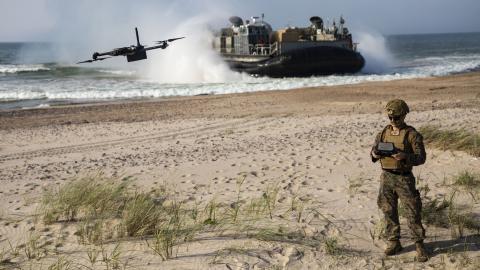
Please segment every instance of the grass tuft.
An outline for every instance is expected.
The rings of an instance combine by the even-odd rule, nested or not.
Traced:
[[[127,194],[126,189],[129,181],[117,181],[119,179],[107,178],[100,174],[98,174],[77,179],[57,189],[48,190],[43,197],[42,206],[44,223],[49,224],[59,221],[73,221],[80,217],[88,219],[95,218],[115,217],[121,212],[125,204]]]
[[[325,240],[324,245],[324,249],[327,254],[332,255],[337,255],[341,253],[341,249],[339,246],[339,244],[337,238],[333,237],[327,237]]]
[[[175,201],[173,201],[165,207],[165,214],[159,222],[153,237],[153,241],[147,241],[147,245],[158,255],[161,256],[162,260],[167,260],[173,258],[176,254],[179,248],[175,249],[175,248],[179,243],[191,241],[195,235],[203,226],[199,224],[196,224],[194,220],[190,219],[191,216],[190,211],[184,209],[182,204]]]
[[[480,135],[471,132],[463,129],[461,130],[442,130],[437,126],[428,125],[420,128],[419,131],[423,135],[425,143],[440,148],[444,150],[454,150],[463,151],[480,158]]]
[[[428,186],[422,186],[418,187],[421,195],[423,204],[422,211],[422,219],[425,224],[450,229],[452,238],[459,238],[465,235],[466,230],[474,230],[480,233],[480,220],[473,210],[473,207],[476,201],[474,192],[477,192],[476,188],[479,186],[478,175],[465,170],[453,178],[452,185],[450,185],[450,192],[441,199],[436,198],[432,199],[427,195],[430,190]],[[461,189],[465,189],[471,195],[472,201],[466,201],[463,196],[459,202],[459,197]],[[405,207],[401,203],[398,210],[399,216],[405,216]]]
[[[158,223],[161,213],[161,205],[156,205],[154,201],[149,195],[145,194],[136,194],[133,198],[129,199],[127,203],[123,212],[123,225],[125,226],[125,230],[128,236],[135,236],[152,235],[155,231],[156,224]]]
[[[480,221],[472,211],[473,206],[468,207],[457,205],[459,204],[455,203],[457,192],[453,191],[450,195],[449,204],[447,215],[448,221],[450,226],[451,234],[452,238],[459,238],[464,237],[466,229],[475,230],[479,233],[480,231]]]
[[[103,243],[104,239],[104,232],[106,228],[105,220],[87,219],[88,220],[83,220],[77,224],[78,229],[74,234],[78,237],[79,243],[84,244],[99,244]]]
[[[444,199],[440,200],[436,199],[430,200],[425,200],[424,198],[424,203],[422,209],[422,217],[423,221],[427,224],[445,228],[449,226],[447,215],[447,210],[450,205],[450,202]]]
[[[476,189],[480,187],[480,175],[465,170],[456,176],[453,183],[455,185],[460,186],[468,190]]]
[[[50,270],[64,270],[73,269],[73,263],[69,260],[62,256],[61,256],[57,258],[57,259],[53,264],[49,265],[47,269]]]
[[[207,204],[204,211],[207,215],[207,217],[203,222],[204,225],[209,225],[214,226],[219,225],[220,222],[219,221],[217,218],[217,212],[218,212],[220,208],[220,204],[215,201],[217,200],[213,199]]]
[[[266,208],[270,217],[270,219],[273,219],[273,213],[275,209],[277,198],[280,188],[278,185],[269,185],[265,191],[262,195],[262,197],[264,200]]]
[[[111,251],[110,251],[102,245],[101,250],[101,260],[105,265],[107,270],[108,269],[120,269],[120,262],[121,252],[120,243],[117,243]]]
[[[317,241],[312,240],[307,238],[303,232],[299,230],[292,230],[282,226],[277,227],[257,228],[251,228],[252,231],[249,235],[250,238],[256,239],[267,242],[281,242],[297,244],[302,244],[308,246],[314,246],[318,245]]]
[[[39,240],[40,236],[33,233],[29,235],[27,240],[23,248],[25,254],[28,259],[38,259],[43,255],[44,251],[41,249]]]

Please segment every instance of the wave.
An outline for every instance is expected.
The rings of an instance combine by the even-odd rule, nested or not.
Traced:
[[[41,100],[48,99],[48,97],[45,91],[41,91],[32,89],[28,89],[28,87],[23,87],[22,86],[23,90],[4,91],[0,90],[0,101],[2,102],[6,102],[24,100]]]
[[[11,74],[15,73],[30,72],[44,71],[48,71],[51,69],[42,64],[26,65],[12,65],[8,64],[10,65],[0,65],[0,73],[11,73]]]
[[[157,98],[172,96],[190,96],[206,94],[224,94],[274,90],[284,90],[297,88],[357,84],[365,82],[391,81],[395,80],[421,78],[436,76],[443,76],[480,70],[480,53],[470,55],[453,55],[441,57],[426,57],[406,60],[391,69],[391,73],[377,74],[362,73],[350,75],[337,75],[300,78],[290,78],[276,79],[265,77],[254,77],[243,74],[228,82],[218,83],[160,83],[156,80],[142,79],[133,71],[102,68],[63,66],[51,64],[22,66],[26,69],[47,69],[48,79],[43,80],[25,78],[0,81],[0,102],[5,103],[16,101],[37,100],[39,104],[46,104],[56,101],[70,101],[83,100],[90,101],[112,99]],[[6,107],[0,104],[0,109]]]
[[[297,88],[354,84],[365,82],[382,81],[388,81],[402,79],[414,78],[417,76],[410,74],[400,74],[399,73],[386,75],[352,75],[348,76],[340,75],[336,75],[323,77],[293,78],[276,79],[266,78],[258,78],[250,77],[241,81],[226,83],[184,84],[161,84],[151,81],[127,81],[111,80],[89,81],[85,82],[79,81],[75,81],[50,83],[33,87],[28,87],[27,85],[19,86],[17,90],[0,86],[0,100],[31,100],[36,99],[59,100],[93,100],[116,99],[147,98],[156,98],[172,96],[190,96],[206,94],[223,94],[240,93],[257,91],[280,90],[285,90]]]
[[[480,66],[480,55],[476,54],[471,55],[461,55],[463,56],[453,55],[441,57],[428,57],[416,59],[405,65],[407,68],[403,70],[404,73],[415,74],[422,77],[429,76],[443,76],[460,73],[469,72],[477,70]]]
[[[0,65],[0,75],[13,75],[21,77],[35,75],[37,79],[39,75],[42,78],[51,79],[80,76],[87,78],[126,78],[135,77],[138,73],[134,70],[129,70],[105,68],[87,67],[81,67],[73,65],[64,65],[56,63],[46,63],[44,64],[12,64]]]
[[[132,70],[116,70],[100,69],[102,70],[98,70],[98,72],[106,73],[116,75],[118,75],[133,76],[137,74],[137,72]]]

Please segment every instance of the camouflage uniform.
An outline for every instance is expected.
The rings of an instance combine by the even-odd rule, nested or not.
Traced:
[[[422,241],[425,237],[425,231],[421,222],[421,211],[422,205],[420,195],[415,186],[415,178],[411,171],[412,166],[416,166],[425,163],[426,155],[422,136],[412,127],[405,125],[399,129],[407,129],[403,151],[407,155],[405,160],[402,161],[402,168],[398,170],[394,170],[384,169],[381,175],[381,180],[377,204],[384,214],[386,229],[385,235],[387,240],[394,241],[400,239],[400,227],[398,213],[398,199],[400,199],[405,207],[406,216],[414,241]],[[388,125],[384,130],[378,134],[375,141],[375,146],[380,140],[384,141],[384,133],[392,131],[392,126]],[[380,159],[372,156],[372,161],[375,162]]]

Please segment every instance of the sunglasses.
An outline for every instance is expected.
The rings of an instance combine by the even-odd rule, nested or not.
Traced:
[[[397,121],[401,119],[403,117],[401,116],[389,116],[391,115],[388,116],[390,120]]]

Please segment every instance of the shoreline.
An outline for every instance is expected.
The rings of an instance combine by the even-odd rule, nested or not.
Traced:
[[[46,104],[38,104],[47,106],[43,107],[20,107],[16,106],[11,108],[0,109],[0,112],[7,112],[23,110],[30,110],[54,108],[62,107],[75,106],[104,105],[108,105],[122,103],[149,102],[161,102],[165,100],[191,98],[207,96],[224,96],[249,94],[275,92],[292,91],[310,89],[319,89],[336,87],[361,86],[378,83],[387,84],[402,81],[437,79],[449,77],[474,75],[475,74],[480,74],[480,70],[471,70],[473,71],[460,72],[442,76],[434,76],[414,78],[404,78],[385,81],[367,81],[337,85],[319,86],[312,86],[287,89],[276,89],[253,91],[234,93],[219,93],[221,94],[210,93],[182,96],[143,97],[121,98],[91,99],[65,99],[51,100],[52,103]],[[47,98],[40,99],[32,99],[10,100],[0,101],[0,105],[2,103],[31,102],[43,100],[50,100]]]
[[[273,90],[232,94],[183,96],[160,98],[145,98],[82,103],[39,108],[0,110],[0,129],[9,129],[23,126],[28,127],[39,126],[51,124],[64,124],[87,123],[107,121],[120,121],[131,122],[172,118],[177,119],[197,117],[240,117],[248,115],[277,114],[287,113],[302,114],[348,113],[352,111],[379,112],[378,105],[373,104],[384,102],[395,97],[403,97],[418,110],[426,110],[451,106],[466,107],[477,107],[480,103],[480,95],[477,88],[480,83],[480,72],[472,72],[441,77],[433,77],[417,79],[406,79],[384,82],[371,82],[348,85],[313,87],[284,90]],[[316,103],[327,103],[336,102],[338,106],[336,110],[313,108]],[[232,113],[228,109],[238,110],[240,105],[244,107],[245,113]],[[262,112],[263,106],[269,106],[269,112]],[[228,101],[232,107],[227,107],[221,104]],[[214,106],[219,110],[212,110],[207,106]],[[449,96],[453,96],[457,98],[453,100]],[[100,111],[105,115],[97,115]]]

